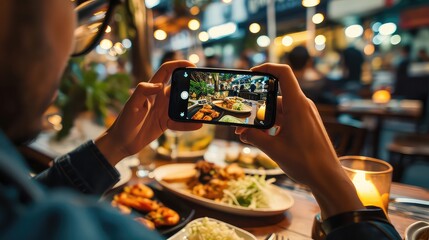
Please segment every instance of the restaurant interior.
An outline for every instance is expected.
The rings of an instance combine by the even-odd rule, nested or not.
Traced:
[[[129,0],[118,3],[113,12],[109,13],[102,9],[92,9],[94,18],[101,15],[113,14],[95,48],[84,56],[72,58],[63,74],[57,99],[44,114],[44,128],[36,140],[19,148],[36,175],[50,166],[54,159],[72,150],[90,139],[94,139],[111,126],[138,82],[147,82],[163,63],[175,60],[187,60],[200,67],[236,69],[246,70],[266,62],[289,64],[304,94],[314,102],[341,163],[352,180],[363,203],[382,207],[401,236],[406,239],[414,239],[411,224],[422,222],[429,226],[429,17],[429,2],[425,0],[188,0],[179,1],[158,0]],[[125,214],[132,213],[140,217],[140,221],[152,220],[157,230],[168,239],[184,239],[184,228],[197,224],[218,223],[220,228],[234,229],[242,239],[324,239],[312,230],[313,218],[320,210],[309,188],[284,174],[278,164],[258,148],[240,141],[233,126],[205,124],[200,130],[187,132],[168,130],[138,153],[119,162],[116,167],[121,175],[120,182],[101,199]],[[190,93],[188,114],[191,119],[221,122],[224,116],[233,116],[232,122],[262,121],[264,117],[267,79],[248,76],[212,81],[212,76],[193,76],[205,84],[195,85]],[[132,203],[133,192],[153,191],[156,199],[173,210],[174,223],[156,221],[157,216]],[[250,200],[233,192],[252,184],[261,187],[271,200]],[[201,175],[197,180],[189,181],[189,169]],[[372,162],[367,166],[353,164],[354,161]],[[206,109],[207,103],[214,103],[213,107]],[[179,176],[174,175],[175,170],[184,174]]]

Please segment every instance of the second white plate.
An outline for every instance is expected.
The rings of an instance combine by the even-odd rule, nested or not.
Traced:
[[[208,218],[209,221],[217,222],[218,223],[222,223],[226,225],[229,229],[233,229],[238,236],[244,240],[256,240],[256,237],[250,233],[242,229],[229,224],[212,218]],[[190,224],[197,222],[201,222],[205,219],[203,218],[200,218],[196,219],[187,224],[187,226],[175,234],[171,237],[166,240],[181,240],[188,239],[187,237],[188,235],[187,234],[186,227]]]

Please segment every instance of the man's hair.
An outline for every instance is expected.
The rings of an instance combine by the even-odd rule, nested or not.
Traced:
[[[22,113],[26,111],[31,111],[27,105],[32,102],[27,99],[26,91],[31,90],[31,86],[36,87],[37,83],[33,82],[41,72],[46,70],[39,67],[39,62],[43,60],[45,54],[49,54],[46,48],[48,47],[43,38],[43,23],[44,25],[43,13],[45,1],[21,0],[0,0],[0,31],[0,52],[1,56],[0,61],[0,129],[6,129],[19,117],[26,117]]]
[[[300,70],[304,69],[305,65],[306,65],[310,58],[310,57],[309,53],[305,47],[301,46],[297,46],[289,53],[288,57],[289,63],[292,69],[299,70]]]

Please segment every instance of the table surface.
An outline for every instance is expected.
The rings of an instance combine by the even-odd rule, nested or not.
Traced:
[[[266,217],[250,217],[236,215],[222,212],[205,207],[181,198],[181,200],[195,209],[195,214],[194,219],[207,216],[213,218],[223,221],[246,230],[254,235],[259,239],[263,239],[269,234],[274,232],[285,236],[285,239],[311,239],[311,229],[314,217],[320,210],[312,194],[302,189],[300,190],[289,190],[290,193],[294,199],[294,205],[283,214]],[[429,191],[424,189],[397,183],[393,183],[391,189],[391,195],[397,197],[405,197],[416,198],[425,200],[429,200]],[[389,216],[393,224],[400,234],[404,236],[405,228],[418,220],[397,212],[390,212]],[[171,163],[171,161],[157,156],[151,155],[154,159],[154,163],[158,166]],[[139,181],[148,183],[155,180],[147,178],[137,178],[134,173],[130,183],[134,183]],[[282,187],[282,183],[286,179],[285,175],[275,176]],[[183,159],[178,162],[195,162],[195,160],[189,160]],[[151,157],[142,155],[139,157]]]
[[[244,229],[255,235],[259,239],[263,239],[269,234],[274,232],[285,236],[285,239],[310,239],[311,233],[311,229],[313,222],[313,218],[320,210],[313,196],[308,192],[304,190],[289,191],[295,201],[293,206],[283,214],[267,217],[248,217],[230,214],[214,210],[188,201],[184,199],[180,199],[194,208],[196,212],[194,218],[208,216],[228,223]],[[393,183],[391,187],[391,197],[407,197],[425,200],[429,200],[429,191],[421,188],[397,183]],[[391,221],[400,234],[404,236],[405,229],[412,223],[419,220],[397,211],[390,211],[389,216]],[[148,146],[139,155],[139,159],[152,159],[154,163],[159,166],[172,162],[158,155]],[[135,175],[135,168],[133,172],[131,179],[128,183],[142,182],[147,183],[154,181],[153,179],[145,178],[137,178]],[[285,175],[279,175],[276,182],[280,185],[287,179]],[[195,159],[179,159],[179,162],[195,162]]]
[[[368,99],[353,99],[340,103],[337,108],[338,112],[343,113],[347,113],[356,115],[369,116],[391,117],[406,118],[417,119],[421,117],[422,113],[422,109],[423,105],[421,101],[417,100],[402,100],[392,99],[389,103],[385,104],[375,104],[372,100]]]

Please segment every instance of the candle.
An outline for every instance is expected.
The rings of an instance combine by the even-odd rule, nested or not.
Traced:
[[[369,206],[369,205],[383,208],[385,212],[384,205],[382,199],[382,197],[377,189],[374,184],[370,181],[366,179],[366,175],[365,172],[358,171],[352,180],[353,183],[356,189],[358,195],[360,199],[365,206]]]
[[[258,119],[262,121],[265,119],[265,112],[266,108],[265,104],[261,106],[260,106],[257,112],[257,117],[256,115],[257,119]]]
[[[373,102],[376,103],[381,104],[385,104],[389,102],[391,98],[391,95],[389,91],[387,90],[379,90],[375,91],[372,97]]]

